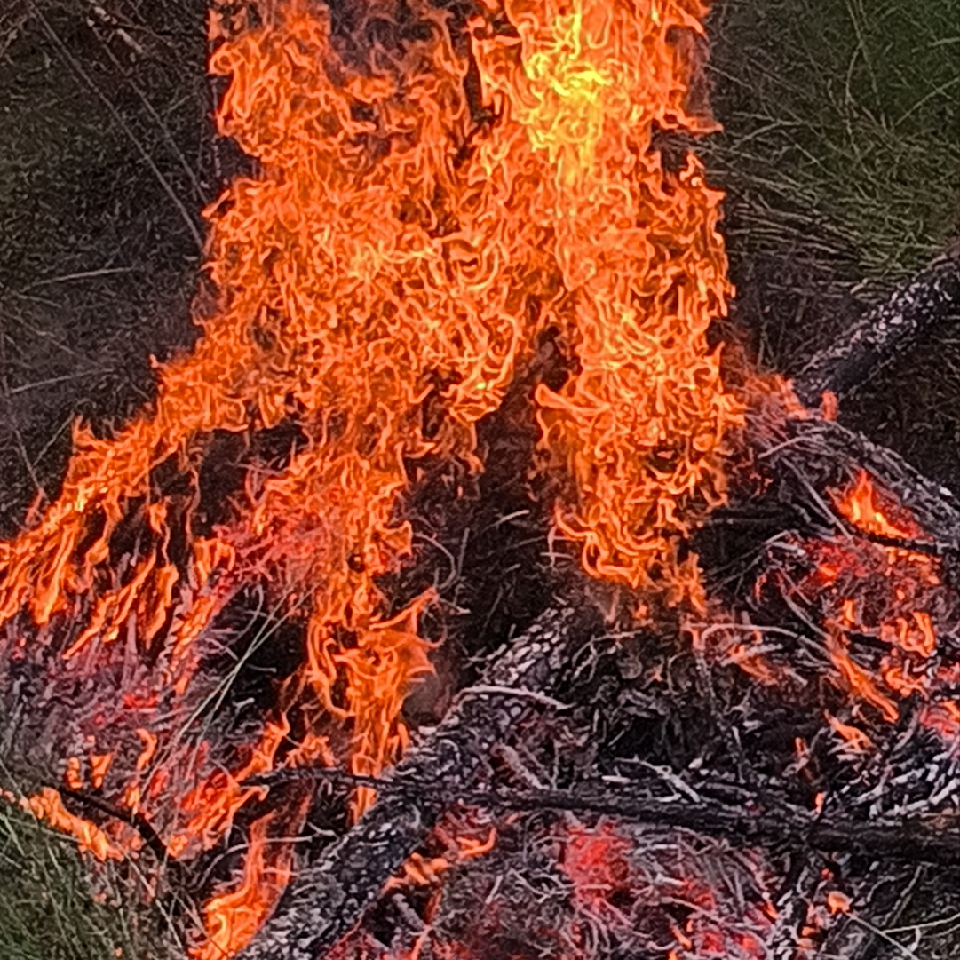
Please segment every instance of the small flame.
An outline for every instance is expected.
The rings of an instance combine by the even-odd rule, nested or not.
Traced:
[[[898,717],[897,700],[916,696],[927,705],[920,714],[931,728],[945,733],[951,726],[946,717],[958,701],[946,692],[952,685],[936,666],[938,637],[956,630],[959,598],[942,577],[940,558],[912,547],[930,540],[917,518],[863,470],[851,486],[831,493],[837,508],[856,529],[874,537],[904,542],[904,547],[887,542],[872,543],[854,539],[804,542],[804,552],[815,562],[815,571],[801,575],[798,583],[784,587],[807,605],[819,606],[830,634],[827,649],[836,671],[836,680],[857,698],[873,704],[888,721]],[[872,648],[886,649],[874,667],[866,667],[851,657],[848,639],[858,634],[881,642]],[[847,737],[847,746],[854,750],[867,748],[868,743],[831,718],[833,731]],[[928,702],[935,696],[949,705],[946,712]]]
[[[268,832],[274,817],[271,813],[255,822],[250,831],[250,844],[244,864],[242,881],[236,889],[213,897],[203,908],[207,940],[189,952],[192,960],[223,960],[240,951],[252,938],[287,885],[292,871],[292,856],[290,845],[285,843],[270,843]]]
[[[865,470],[861,470],[853,487],[842,495],[835,495],[834,499],[838,508],[850,522],[863,531],[876,535],[900,539],[909,539],[924,536],[918,525],[907,518],[894,519],[891,515],[894,505],[890,503],[883,503],[876,485]]]
[[[846,640],[840,632],[832,632],[828,640],[827,648],[830,658],[837,670],[842,681],[849,691],[878,709],[887,721],[893,722],[899,717],[899,711],[894,701],[882,693],[870,673],[858,665],[849,655]]]

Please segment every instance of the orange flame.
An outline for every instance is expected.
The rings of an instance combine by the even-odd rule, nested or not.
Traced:
[[[242,584],[265,583],[306,622],[307,661],[288,689],[302,691],[304,715],[349,727],[353,771],[376,775],[408,742],[400,714],[403,697],[430,664],[417,624],[428,595],[392,619],[377,581],[410,555],[412,537],[397,508],[411,462],[426,456],[458,459],[477,469],[475,424],[496,409],[546,331],[558,333],[570,362],[567,382],[535,391],[545,461],[567,477],[556,524],[579,545],[587,571],[662,596],[667,604],[704,607],[696,560],[681,555],[690,524],[724,497],[725,435],[742,411],[720,382],[718,353],[707,345],[706,328],[725,313],[729,287],[718,223],[721,194],[706,186],[702,164],[690,153],[668,164],[657,137],[714,130],[705,105],[692,102],[706,5],[695,0],[485,0],[469,28],[469,57],[453,42],[445,14],[426,0],[382,0],[358,12],[358,37],[370,18],[417,19],[421,28],[394,49],[374,44],[361,64],[332,36],[330,12],[321,2],[264,3],[257,22],[216,2],[210,19],[211,71],[230,79],[217,115],[218,129],[257,162],[257,178],[239,178],[205,214],[211,228],[207,268],[219,297],[193,352],[159,365],[154,404],[108,439],[79,424],[61,495],[11,543],[0,544],[0,623],[70,624],[64,659],[76,671],[112,655],[125,639],[157,660],[161,691],[179,704],[188,696],[200,661],[199,641]],[[256,790],[244,781],[271,768],[289,731],[285,718],[269,727],[238,771],[211,770],[206,745],[170,752],[171,730],[141,725],[142,748],[118,794],[136,811],[184,769],[208,771],[184,786],[173,804],[187,824],[167,820],[168,848],[180,856],[215,843]],[[155,469],[168,461],[195,476],[206,437],[266,431],[285,422],[297,426],[299,440],[287,463],[268,478],[253,470],[222,524],[210,530],[198,514],[199,492],[185,504],[162,490]],[[264,915],[249,893],[272,870],[267,886],[283,884],[289,867],[267,868],[262,853],[267,821],[255,825],[242,889],[211,904],[209,950],[234,951]],[[116,564],[123,524],[137,516],[144,533],[135,553]],[[320,728],[307,730],[301,747],[327,757],[330,749]],[[464,81],[475,67],[482,105]],[[355,816],[373,799],[365,789],[354,800]],[[122,780],[117,749],[111,779]]]
[[[878,489],[865,470],[861,470],[853,487],[842,495],[834,495],[835,502],[842,513],[857,527],[868,533],[889,537],[909,539],[918,536],[922,536],[922,532],[916,523],[904,516],[895,521],[891,515],[894,504],[882,503]]]
[[[936,662],[939,636],[955,631],[959,612],[956,593],[941,575],[941,559],[910,547],[930,539],[915,516],[863,470],[852,485],[830,494],[839,510],[855,528],[871,536],[911,542],[904,545],[858,541],[810,541],[803,546],[816,565],[815,571],[801,576],[798,591],[821,606],[830,634],[828,650],[840,683],[852,693],[877,707],[886,719],[897,717],[897,706],[887,691],[902,699],[915,695],[926,704],[920,714],[926,724],[948,738],[950,709],[958,707],[955,696],[946,692],[954,686]],[[847,638],[855,633],[874,638],[887,647],[875,669],[862,666],[850,656]],[[847,739],[854,750],[866,744],[854,736]],[[845,733],[830,719],[835,731]]]
[[[244,864],[242,881],[236,889],[213,897],[204,907],[204,915],[207,939],[189,952],[192,960],[223,960],[241,950],[251,939],[285,888],[292,871],[292,856],[289,844],[277,843],[278,852],[268,852],[269,837],[268,832],[274,815],[267,815],[254,823],[250,832],[250,844]]]
[[[870,673],[856,663],[848,654],[846,641],[838,631],[830,635],[827,644],[828,653],[844,685],[852,692],[878,709],[888,721],[895,721],[900,714],[893,700],[882,693]]]
[[[124,859],[124,851],[109,838],[106,833],[89,821],[71,813],[64,806],[60,794],[53,788],[45,787],[36,795],[29,797],[19,797],[8,791],[0,789],[0,797],[10,803],[16,804],[39,820],[46,822],[53,828],[70,835],[75,839],[80,849],[90,853],[100,861]]]

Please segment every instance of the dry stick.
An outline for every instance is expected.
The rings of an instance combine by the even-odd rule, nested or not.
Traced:
[[[4,59],[9,48],[16,42],[24,28],[36,13],[29,4],[23,11],[15,15],[6,27],[5,31],[0,37],[0,60]]]
[[[809,406],[816,406],[824,392],[829,391],[841,399],[855,392],[881,370],[903,356],[927,330],[956,320],[960,306],[960,258],[947,256],[936,261],[919,274],[899,286],[889,298],[866,311],[839,340],[813,358],[794,380],[794,386],[800,401]]]
[[[349,832],[325,850],[317,861],[303,866],[270,919],[240,955],[240,960],[313,960],[324,955],[355,924],[412,852],[421,844],[441,814],[481,774],[491,750],[537,710],[533,698],[489,691],[464,693],[424,743],[410,749],[391,774],[391,781],[407,789],[382,792],[370,809]],[[564,599],[546,612],[493,663],[484,678],[485,686],[538,691],[548,695],[574,648],[599,627],[597,611],[583,599]],[[430,794],[414,795],[413,786],[430,784]]]

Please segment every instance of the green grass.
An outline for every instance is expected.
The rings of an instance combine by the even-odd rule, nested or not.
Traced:
[[[939,250],[960,225],[960,8],[954,0],[720,0],[712,20],[715,109],[726,131],[707,145],[708,162],[729,191],[727,236],[737,256],[799,257],[819,278],[848,283],[888,282],[919,267]]]
[[[732,307],[737,331],[760,366],[792,374],[817,350],[838,338],[857,312],[955,243],[960,235],[960,0],[717,0],[708,30],[712,47],[713,110],[725,129],[702,144],[711,180],[726,189],[724,231],[738,295]],[[842,413],[849,425],[899,452],[926,474],[960,492],[960,339],[951,324],[933,331],[902,360],[847,403]]]
[[[132,864],[91,865],[78,854],[72,842],[8,804],[0,802],[0,960],[109,960],[114,957],[129,960],[163,960],[185,954],[174,947],[170,932],[172,927],[158,907],[135,906],[132,892],[142,886]]]

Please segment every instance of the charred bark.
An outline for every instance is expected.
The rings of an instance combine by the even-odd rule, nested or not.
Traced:
[[[423,841],[441,814],[482,773],[491,750],[517,729],[549,692],[576,645],[588,638],[598,619],[589,602],[579,597],[556,604],[494,661],[480,686],[463,691],[448,714],[425,741],[408,751],[389,777],[395,789],[382,792],[371,808],[345,836],[326,849],[316,861],[304,865],[272,916],[240,956],[241,960],[310,960],[323,955],[354,926],[388,881]]]
[[[822,393],[830,391],[840,400],[854,393],[881,370],[895,362],[928,330],[952,322],[956,325],[960,308],[960,258],[948,256],[935,262],[920,274],[899,286],[889,298],[868,310],[858,319],[841,339],[813,358],[795,378],[794,386],[800,401],[811,408],[819,404]]]
[[[800,942],[809,907],[822,883],[819,865],[806,858],[798,858],[790,869],[776,902],[777,918],[766,940],[764,957],[768,960],[796,960],[800,952]]]

